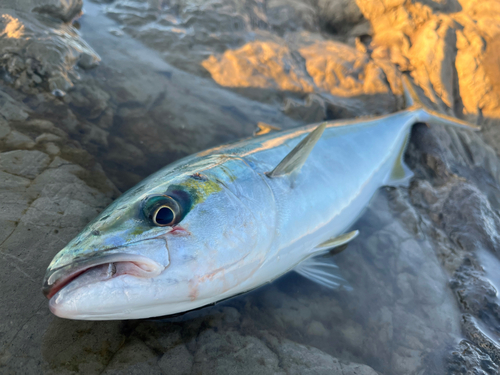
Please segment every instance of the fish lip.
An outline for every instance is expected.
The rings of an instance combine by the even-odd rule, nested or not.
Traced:
[[[125,252],[123,253],[116,253],[104,255],[100,254],[93,255],[64,266],[54,269],[48,269],[44,279],[42,289],[42,293],[50,300],[54,295],[79,276],[86,271],[94,267],[108,263],[123,262],[130,262],[145,265],[157,270],[154,275],[161,273],[166,268],[150,258],[136,254],[130,254]]]

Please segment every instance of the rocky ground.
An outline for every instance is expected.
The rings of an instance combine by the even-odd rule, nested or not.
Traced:
[[[222,374],[226,373],[359,374],[497,374],[500,370],[500,312],[497,289],[500,285],[500,194],[499,67],[500,1],[446,0],[264,0],[171,0],[114,0],[84,3],[85,14],[76,22],[71,21],[82,12],[82,1],[39,0],[3,1],[0,19],[0,250],[2,261],[0,292],[0,369],[2,373],[107,373]],[[40,291],[42,277],[51,258],[99,211],[126,189],[169,162],[198,150],[251,135],[259,121],[287,128],[318,121],[388,113],[402,108],[401,72],[410,73],[424,102],[436,109],[483,126],[479,133],[415,125],[405,159],[415,174],[409,188],[383,188],[357,224],[362,235],[335,259],[354,291],[330,291],[292,274],[247,295],[178,318],[117,322],[76,322],[53,318]]]

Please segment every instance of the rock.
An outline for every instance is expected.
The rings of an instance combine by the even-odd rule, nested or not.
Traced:
[[[10,120],[19,121],[25,120],[29,117],[26,106],[15,102],[11,97],[4,93],[0,93],[0,113],[6,120]]]
[[[17,148],[30,149],[34,147],[35,143],[29,136],[24,135],[24,134],[14,130],[14,131],[10,132],[10,134],[4,138],[4,141],[7,147],[8,148],[15,149]]]
[[[319,336],[329,337],[330,333],[324,326],[321,322],[317,321],[312,321],[309,325],[307,329],[307,333],[310,335]]]
[[[209,71],[215,81],[220,85],[227,87],[260,88],[287,91],[297,91],[305,93],[314,91],[313,84],[304,72],[299,68],[287,46],[271,42],[256,41],[248,43],[236,51],[228,50],[219,59],[212,55],[202,62],[202,66]]]
[[[320,19],[325,25],[328,31],[341,34],[348,33],[354,27],[362,21],[363,16],[358,6],[355,1],[347,0],[318,0],[318,15]]]
[[[159,367],[166,373],[173,375],[188,375],[192,373],[193,359],[193,355],[187,350],[186,346],[181,344],[163,354],[158,364]]]
[[[136,339],[132,339],[123,349],[119,351],[117,355],[112,358],[111,362],[107,365],[105,370],[101,373],[106,374],[144,374],[144,373],[161,375],[163,373],[157,365],[157,355],[140,340]]]
[[[2,7],[25,12],[34,12],[59,19],[65,22],[69,22],[78,15],[80,14],[82,8],[83,2],[82,0],[71,0],[67,1],[61,0],[6,0],[2,3]]]
[[[496,89],[498,64],[492,63],[498,59],[498,50],[495,46],[496,35],[500,32],[494,21],[489,28],[481,27],[500,15],[500,11],[494,2],[481,2],[473,6],[468,2],[460,2],[468,5],[462,7],[457,1],[427,2],[422,6],[418,6],[416,1],[407,2],[399,1],[391,2],[389,6],[384,6],[384,2],[359,0],[357,4],[365,17],[370,20],[374,29],[373,44],[372,48],[375,52],[376,46],[386,47],[389,55],[400,56],[407,60],[413,77],[425,91],[427,97],[443,108],[449,108],[460,115],[470,114],[478,116],[480,111],[485,116],[498,117],[500,95]]]
[[[54,134],[47,133],[43,133],[35,139],[36,144],[40,143],[53,142],[58,142],[62,140],[61,137],[58,136]]]
[[[206,331],[200,335],[197,341],[198,347],[194,356],[194,361],[192,372],[196,373],[201,372],[205,374],[231,374],[236,372],[239,374],[268,374],[285,373],[279,367],[279,360],[275,353],[271,350],[260,340],[254,337],[247,336],[243,336],[235,332],[216,333],[212,331]]]
[[[382,69],[366,55],[344,44],[331,41],[323,41],[299,49],[300,54],[304,57],[307,71],[319,88],[334,95],[343,96],[356,96],[364,94],[370,94],[389,93],[391,88],[387,86],[385,75]]]
[[[0,117],[0,140],[2,139],[9,134],[11,130],[7,123],[4,119]]]
[[[499,369],[498,365],[493,362],[490,356],[489,356],[465,340],[462,340],[459,345],[456,351],[452,352],[453,358],[448,366],[448,373],[481,373],[478,371],[482,371],[482,373],[492,375],[498,373]]]
[[[75,89],[70,92],[66,99],[70,104],[71,107],[78,109],[83,112],[85,117],[89,119],[95,119],[100,116],[107,107],[110,95],[96,85],[94,84],[79,84]]]
[[[31,2],[27,0],[11,2],[17,4],[13,9],[1,8],[2,16],[0,20],[0,35],[7,35],[0,42],[0,49],[3,53],[0,57],[0,65],[4,67],[13,81],[16,88],[26,92],[35,93],[41,90],[60,90],[65,91],[72,87],[77,75],[73,69],[79,60],[87,61],[87,66],[91,65],[90,61],[98,62],[100,58],[70,25],[57,21],[57,17],[68,21],[81,11],[82,0],[67,1],[51,0],[43,0]],[[27,7],[52,17],[37,17],[32,13],[25,12]],[[12,111],[4,105],[0,111],[7,119]]]
[[[323,120],[327,117],[325,101],[317,95],[311,94],[306,97],[305,102],[300,102],[296,100],[289,98],[285,99],[283,111],[288,116],[308,123],[312,123],[319,122]]]
[[[14,150],[16,151],[5,152],[0,154],[0,169],[6,172],[16,175],[33,179],[47,167],[50,161],[49,156],[39,151]]]
[[[280,359],[280,366],[288,374],[327,374],[372,375],[378,374],[374,370],[367,366],[353,363],[342,362],[315,348],[305,346],[286,340],[280,341],[269,335],[265,335],[265,340],[276,352]]]

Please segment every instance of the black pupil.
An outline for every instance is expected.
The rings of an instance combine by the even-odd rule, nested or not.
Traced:
[[[173,211],[169,208],[165,207],[161,207],[157,212],[156,217],[156,223],[160,225],[166,225],[170,224],[173,220],[174,219],[174,215]]]

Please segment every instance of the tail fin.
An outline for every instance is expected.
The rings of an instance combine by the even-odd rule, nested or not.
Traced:
[[[405,100],[407,108],[418,111],[418,120],[424,122],[435,125],[453,126],[455,127],[477,131],[481,129],[480,126],[470,124],[466,122],[456,118],[442,114],[427,107],[422,103],[409,79],[405,74],[402,78],[404,91]]]

